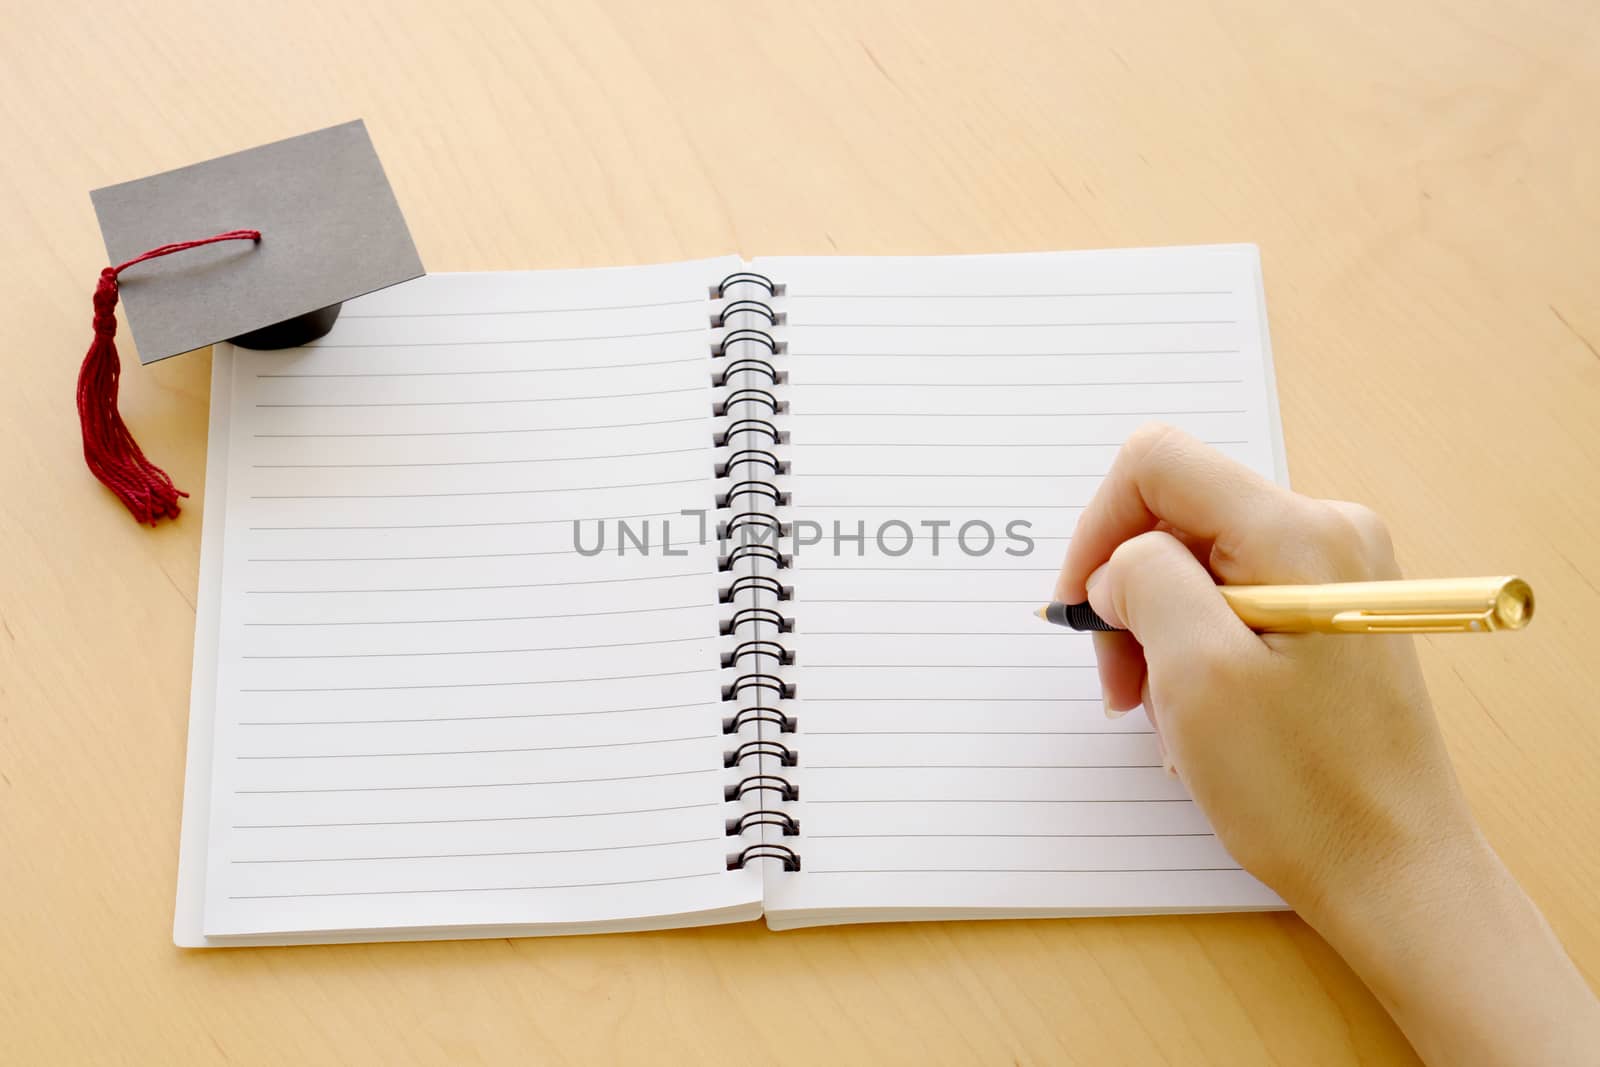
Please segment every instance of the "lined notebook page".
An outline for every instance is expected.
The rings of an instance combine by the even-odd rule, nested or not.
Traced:
[[[264,353],[233,349],[219,647],[204,929],[209,937],[287,932],[622,922],[753,905],[760,897],[759,875],[725,870],[714,548],[684,536],[675,553],[578,555],[572,521],[592,548],[602,519],[614,550],[617,519],[660,521],[713,502],[707,290],[737,259],[618,270],[432,276],[348,303],[333,333],[303,349]]]
[[[1090,638],[1043,625],[1030,612],[1049,598],[1075,519],[1130,431],[1151,418],[1177,424],[1268,475],[1281,475],[1280,442],[1256,252],[1237,247],[930,259],[768,259],[755,268],[787,285],[793,521],[800,537],[821,535],[821,544],[800,547],[794,571],[798,700],[803,873],[767,875],[767,910],[773,926],[855,918],[1228,908],[1274,905],[1273,895],[1236,867],[1178,782],[1163,773],[1148,721],[1141,712],[1110,722],[1103,713]]]

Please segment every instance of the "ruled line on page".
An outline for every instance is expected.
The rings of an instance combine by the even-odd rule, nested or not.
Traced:
[[[709,450],[703,446],[583,456],[552,456],[486,460],[413,462],[409,463],[351,463],[251,464],[251,469],[384,469],[489,466],[541,463],[566,463],[634,458],[691,453],[704,453]]]
[[[328,753],[236,755],[234,759],[271,761],[282,760],[424,757],[506,754],[539,752],[588,750],[680,743],[691,741],[703,742],[721,736],[720,732],[677,737],[574,745],[509,747],[505,748],[365,753]]]
[[[1101,698],[1047,697],[999,697],[995,696],[973,697],[870,697],[862,696],[840,697],[822,697],[806,696],[806,703],[811,705],[825,703],[903,703],[922,704],[934,702],[948,702],[981,704],[1018,702],[1023,703],[1035,703],[1048,706],[1061,703],[1085,703],[1097,705],[1102,703]]]
[[[844,322],[840,323],[818,322],[790,322],[791,327],[802,329],[836,328],[841,329],[956,329],[960,328],[985,329],[1112,327],[1235,325],[1239,321],[1235,319],[1200,319],[1189,320],[1024,322],[1012,321],[990,322]]]
[[[458,560],[463,559],[496,559],[556,556],[576,554],[576,549],[559,549],[522,552],[480,553],[414,556],[362,557],[250,557],[248,563],[297,563],[404,562]]]
[[[806,874],[953,874],[990,874],[995,873],[1018,874],[1048,873],[1069,874],[1119,874],[1241,872],[1243,868],[1237,865],[1197,867],[1061,868],[1015,867],[1011,868],[890,867],[878,868],[818,868],[810,865],[806,869]]]
[[[965,479],[974,478],[989,479],[1004,478],[1019,479],[1028,478],[1058,480],[1071,478],[1078,479],[1103,479],[1106,472],[1074,473],[1051,472],[1047,473],[985,472],[981,473],[919,473],[876,471],[852,472],[810,471],[801,469],[793,472],[791,476],[797,478],[827,478],[850,479],[870,478],[891,479]]]
[[[351,589],[245,590],[244,595],[253,595],[350,594],[444,592],[530,588],[546,588],[643,582],[687,578],[706,579],[706,572],[689,572],[681,574],[650,575],[622,578],[579,580],[538,583],[500,583],[489,585],[434,587]]]
[[[689,770],[654,772],[645,774],[567,779],[506,782],[482,782],[417,785],[361,786],[278,789],[234,789],[236,795],[286,795],[449,790],[454,789],[517,788],[553,785],[588,784],[646,780],[691,775],[724,773],[721,768],[696,768]]]
[[[1157,770],[1162,768],[1162,763],[1146,764],[1092,763],[1070,764],[968,764],[918,763],[913,764],[834,765],[807,764],[806,769],[815,771],[890,770],[1025,770],[1122,769]]]
[[[251,557],[246,561],[252,563],[289,563],[402,562],[541,557],[583,554],[578,548],[531,551],[400,556],[347,557]],[[1037,541],[1061,539],[1052,537],[1031,535],[1031,539]],[[667,553],[676,556],[686,553]]]
[[[1240,348],[1214,348],[1208,349],[1122,350],[1085,350],[1046,352],[894,352],[833,352],[807,351],[812,358],[846,358],[854,360],[873,358],[912,358],[917,359],[940,358],[993,359],[1034,358],[1181,356],[1218,355],[1242,355]]]
[[[806,629],[800,632],[807,638],[825,636],[882,637],[1041,637],[1058,641],[1064,638],[1087,638],[1091,634],[1056,627],[1026,631],[900,631],[896,630],[854,631],[822,630]]]
[[[822,834],[808,832],[804,835],[809,840],[878,839],[1112,839],[1139,838],[1210,838],[1216,836],[1207,830],[1169,833],[1142,832],[1132,833],[1055,833],[1033,834],[1005,833],[926,833]]]
[[[542,679],[488,682],[467,682],[372,686],[314,687],[286,687],[282,688],[254,687],[239,688],[237,692],[246,693],[366,692],[508,687],[617,681],[716,673],[718,668],[706,668],[624,675],[592,676],[574,678]]]
[[[1100,381],[1086,380],[1067,382],[940,382],[909,379],[896,382],[825,382],[795,381],[789,384],[797,388],[962,388],[966,389],[985,388],[1057,388],[1124,387],[1197,385],[1232,385],[1243,384],[1244,378],[1224,379],[1142,380],[1130,381]]]
[[[1155,730],[1128,730],[1120,729],[1047,731],[979,730],[804,730],[806,737],[838,736],[978,736],[1082,736],[1105,737],[1140,736],[1153,734]]]
[[[426,889],[408,889],[236,895],[229,895],[229,900],[258,900],[369,896],[380,895],[411,895],[552,890],[604,887],[655,883],[680,880],[723,876],[726,872],[720,870],[713,872],[607,881],[532,885],[469,887]]]
[[[1069,535],[1043,535],[1032,533],[1031,527],[1027,537],[1033,541],[1058,541],[1069,542],[1071,539]],[[942,539],[932,536],[914,536],[896,539],[902,543],[908,544],[923,543],[937,543]],[[946,544],[957,540],[957,535],[951,534],[942,538]]]
[[[604,516],[581,516],[551,519],[537,519],[458,523],[362,525],[248,526],[249,531],[299,532],[394,530],[479,528],[546,525],[579,522],[603,522],[670,517],[684,515],[684,508],[672,511]]]
[[[1019,448],[1033,450],[1060,448],[1106,447],[1121,448],[1127,441],[1123,439],[1115,441],[1073,442],[1021,442],[1017,441],[1001,442],[992,441],[980,442],[882,441],[873,442],[855,441],[822,441],[806,442],[805,446],[807,450],[836,447],[865,448],[958,448],[963,450],[977,448]],[[1242,445],[1250,443],[1243,440],[1224,440],[1202,439],[1202,443],[1212,446]]]
[[[326,409],[465,406],[471,406],[601,400],[660,396],[708,391],[708,385],[615,394],[598,394],[574,396],[511,398],[434,401],[338,402],[256,402],[254,407],[269,409]]]
[[[516,338],[512,339],[368,343],[332,343],[320,342],[300,346],[301,350],[335,349],[443,347],[500,345],[513,344],[552,344],[595,341],[609,341],[653,337],[709,333],[709,325],[686,328],[606,335],[586,335],[544,338]]]
[[[255,433],[250,436],[259,439],[381,438],[480,436],[523,433],[572,432],[592,430],[629,429],[635,427],[679,424],[708,421],[706,416],[697,416],[660,420],[652,420],[621,424],[589,424],[576,426],[530,427],[484,430],[397,432],[297,433]]]
[[[542,615],[458,618],[395,619],[338,621],[284,621],[242,622],[244,627],[286,627],[291,628],[443,624],[515,622],[646,614],[690,610],[703,610],[713,605],[706,603],[636,608],[594,612],[561,613]]]
[[[809,566],[805,568],[808,572],[893,573],[928,572],[945,574],[990,572],[1009,573],[1059,573],[1060,566],[1044,567],[970,567],[948,566],[943,567],[875,566],[868,567],[858,566]]]
[[[1015,504],[960,503],[938,504],[873,503],[869,504],[847,503],[818,503],[796,502],[791,505],[797,511],[864,509],[882,509],[961,510],[966,511],[989,510],[1057,510],[1082,511],[1085,505],[1058,505],[1031,503]]]
[[[366,378],[455,377],[507,375],[564,372],[602,371],[654,366],[681,365],[692,363],[704,364],[707,358],[703,355],[662,360],[584,366],[454,370],[385,372],[381,371],[268,373],[256,373],[256,379],[333,379]]]
[[[707,303],[705,296],[686,299],[639,303],[576,307],[557,307],[522,309],[426,312],[347,312],[341,317],[349,319],[380,319],[458,317],[483,317],[513,315],[632,310],[690,305]]]
[[[1038,598],[1024,599],[969,599],[941,597],[937,598],[859,598],[797,599],[797,604],[921,604],[1026,604],[1038,606]]]
[[[809,293],[788,291],[784,295],[790,300],[813,299],[868,299],[872,300],[925,299],[939,300],[954,299],[1044,299],[1122,297],[1223,296],[1234,296],[1236,290],[1218,290],[1087,291],[1024,293],[1010,292],[974,293],[924,292],[920,293],[820,292]]]
[[[672,712],[690,707],[706,707],[706,701],[695,701],[688,704],[651,704],[644,707],[602,707],[581,712],[516,712],[505,715],[427,715],[410,718],[310,718],[306,720],[241,720],[239,726],[393,726],[399,723],[474,723],[505,718],[575,718],[584,715],[628,715],[635,712]]]
[[[636,712],[663,712],[691,707],[706,707],[706,701],[697,701],[692,704],[657,704],[650,707],[605,707],[584,712],[512,712],[501,715],[424,715],[408,718],[303,718],[299,720],[241,720],[239,726],[399,726],[408,723],[478,723],[516,718],[581,718],[590,715],[629,715]]]
[[[696,838],[560,849],[491,851],[396,855],[236,859],[228,861],[233,864],[258,865],[423,860],[527,856],[574,854],[633,850],[706,843],[722,839],[718,837]]]
[[[673,644],[710,642],[717,639],[717,635],[707,634],[624,642],[496,649],[440,650],[356,653],[266,654],[247,654],[240,657],[246,660],[312,660],[402,658],[521,654],[657,646]]]
[[[395,499],[450,498],[485,496],[530,495],[567,492],[585,492],[705,483],[711,480],[709,474],[704,477],[596,486],[557,487],[538,489],[499,490],[431,493],[371,494],[257,494],[250,496],[251,500],[364,499]]]
[[[948,418],[965,417],[1009,420],[1019,418],[1124,417],[1174,417],[1184,415],[1241,415],[1247,413],[1245,409],[1182,409],[1159,411],[1115,411],[1043,412],[982,412],[870,411],[864,412],[808,411],[793,417],[800,418],[845,417],[915,417]]]
[[[633,809],[593,812],[561,813],[544,813],[532,815],[506,815],[434,819],[272,824],[235,824],[230,829],[245,830],[309,829],[392,826],[473,824],[478,823],[541,821],[610,817],[694,810],[723,806],[724,801],[716,801]]]
[[[939,797],[907,797],[839,799],[811,798],[806,801],[809,805],[898,803],[911,804],[953,803],[962,804],[1195,804],[1189,797],[1165,798],[1087,798],[1065,799],[958,797]]]
[[[993,670],[1005,669],[1038,670],[1098,670],[1097,664],[1037,664],[1015,663],[881,663],[871,664],[821,663],[806,661],[805,666],[810,669],[853,670],[934,670],[938,669]]]

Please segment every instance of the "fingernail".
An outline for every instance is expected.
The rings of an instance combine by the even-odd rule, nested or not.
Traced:
[[[1102,695],[1105,717],[1112,720],[1118,719],[1127,714],[1127,709],[1118,710],[1112,706],[1108,696]]]

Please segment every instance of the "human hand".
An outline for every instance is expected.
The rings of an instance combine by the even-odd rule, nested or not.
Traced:
[[[1314,925],[1365,980],[1428,1062],[1443,1064],[1600,1064],[1600,1006],[1542,917],[1480,834],[1452,771],[1410,637],[1398,635],[1254,634],[1230,611],[1215,584],[1296,584],[1397,578],[1400,574],[1385,527],[1371,511],[1354,504],[1305,498],[1273,484],[1177,430],[1147,426],[1129,440],[1077,524],[1056,590],[1058,601],[1089,602],[1104,620],[1129,632],[1093,634],[1108,715],[1143,703],[1161,741],[1165,764],[1181,777],[1232,855]]]
[[[1152,425],[1127,442],[1073,534],[1055,596],[1066,603],[1088,599],[1102,618],[1130,632],[1094,634],[1108,715],[1143,704],[1160,740],[1167,765],[1182,778],[1233,856],[1304,914],[1316,912],[1393,875],[1411,859],[1476,839],[1475,827],[1454,776],[1409,636],[1254,634],[1238,620],[1216,589],[1216,584],[1293,584],[1397,578],[1399,571],[1386,529],[1372,512],[1358,505],[1306,498],[1276,485],[1175,429]]]

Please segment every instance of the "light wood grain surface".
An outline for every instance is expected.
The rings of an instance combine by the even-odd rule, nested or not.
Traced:
[[[1406,568],[1418,576],[1519,571],[1539,590],[1540,619],[1520,636],[1424,640],[1423,661],[1453,755],[1484,827],[1593,982],[1600,973],[1600,631],[1600,9],[1591,0],[1136,4],[1029,2],[417,2],[390,3],[8,0],[0,17],[0,992],[0,1060],[21,1063],[455,1063],[662,1060],[1103,1063],[1407,1063],[1412,1055],[1378,1006],[1324,942],[1291,915],[886,926],[773,934],[760,927],[569,939],[185,952],[170,943],[200,525],[198,495],[178,522],[141,530],[83,468],[72,396],[103,252],[86,190],[356,117],[365,117],[430,270],[571,267],[739,253],[954,253],[1226,241],[1260,243],[1292,474],[1304,492],[1364,500],[1391,518]],[[122,408],[145,448],[192,492],[203,486],[209,355],[198,353],[125,374]]]

